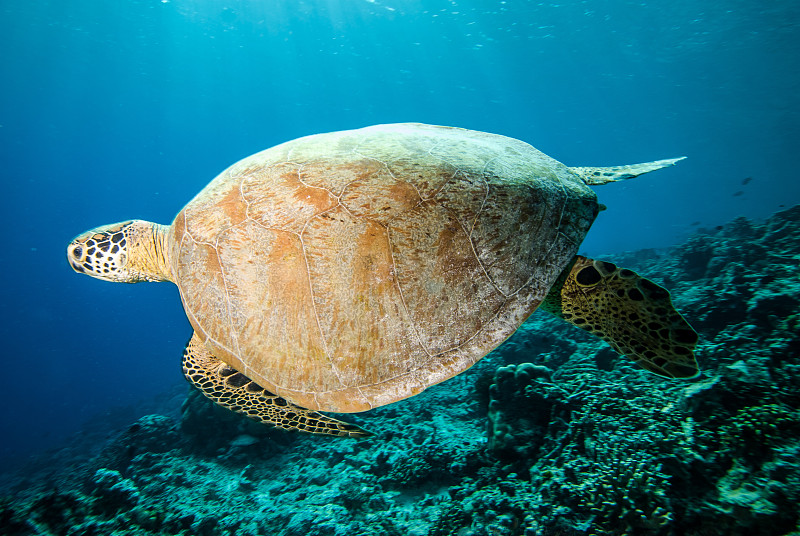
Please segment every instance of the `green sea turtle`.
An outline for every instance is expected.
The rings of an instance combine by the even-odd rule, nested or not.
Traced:
[[[281,428],[352,437],[371,435],[358,427],[323,415],[318,411],[359,412],[410,397],[467,369],[511,335],[538,306],[594,334],[648,370],[668,378],[690,378],[699,374],[693,351],[698,336],[672,305],[668,291],[629,270],[575,254],[601,206],[589,186],[625,179],[674,164],[680,158],[612,168],[567,167],[520,140],[471,130],[418,124],[394,124],[310,136],[287,142],[239,161],[216,177],[167,226],[136,220],[99,227],[77,237],[68,245],[68,260],[75,271],[113,282],[170,281],[176,284],[194,333],[183,354],[184,375],[215,403]]]

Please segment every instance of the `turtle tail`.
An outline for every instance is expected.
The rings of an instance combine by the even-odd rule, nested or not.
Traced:
[[[630,358],[648,371],[667,378],[687,379],[696,377],[699,373],[694,351],[698,335],[672,304],[669,292],[660,286],[628,269],[618,267],[613,263],[576,256],[573,261],[562,273],[540,307],[606,341],[615,351]]]
[[[576,174],[588,185],[599,185],[632,178],[656,170],[671,166],[687,157],[675,158],[622,166],[602,167],[570,167],[569,169]]]

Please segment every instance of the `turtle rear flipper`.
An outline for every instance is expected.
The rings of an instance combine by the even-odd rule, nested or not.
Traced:
[[[292,404],[283,398],[269,392],[232,367],[211,355],[194,334],[184,350],[182,365],[185,377],[208,398],[219,405],[242,414],[256,421],[287,430],[296,430],[312,433],[359,438],[372,436],[373,434],[355,425],[334,419],[320,413]]]
[[[699,372],[693,349],[698,339],[697,334],[671,303],[669,291],[628,269],[618,267],[612,263],[576,256],[572,264],[565,269],[542,304],[542,308],[603,339],[619,353],[628,357],[650,372],[669,378],[689,379],[698,376]]]

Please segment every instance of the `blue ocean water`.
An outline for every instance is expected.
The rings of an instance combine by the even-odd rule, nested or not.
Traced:
[[[179,356],[190,331],[173,285],[114,285],[75,275],[65,261],[65,246],[74,235],[97,225],[133,218],[167,223],[198,190],[229,164],[256,151],[302,135],[388,122],[413,121],[466,127],[521,138],[567,165],[613,165],[688,155],[677,167],[629,182],[598,187],[600,200],[610,208],[599,217],[582,250],[592,255],[676,243],[699,226],[712,227],[739,215],[762,217],[800,201],[795,158],[800,139],[800,6],[796,1],[584,1],[580,2],[359,0],[274,1],[158,0],[122,2],[75,0],[0,3],[0,156],[3,166],[2,254],[4,372],[0,381],[0,465],[8,466],[21,456],[55,445],[94,416],[156,396],[182,382]]]

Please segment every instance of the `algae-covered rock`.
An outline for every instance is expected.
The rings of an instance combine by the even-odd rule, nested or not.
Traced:
[[[19,507],[11,497],[0,497],[0,527],[3,527],[5,536],[25,536],[34,532],[34,528],[30,521],[26,519]]]
[[[175,429],[175,423],[171,418],[160,415],[146,415],[131,425],[105,446],[94,461],[94,465],[99,468],[114,470],[125,474],[131,460],[140,453],[156,453],[165,452],[179,447],[181,443],[180,438]]]
[[[569,420],[570,403],[567,399],[567,393],[551,380],[552,372],[549,368],[529,363],[518,364],[498,368],[489,390],[490,396],[488,411],[488,447],[497,457],[504,458],[535,457],[551,422]]]
[[[118,471],[106,469],[98,469],[94,476],[91,494],[94,499],[92,505],[93,510],[110,515],[133,508],[139,502],[140,494],[134,483],[129,479],[123,477]]]

